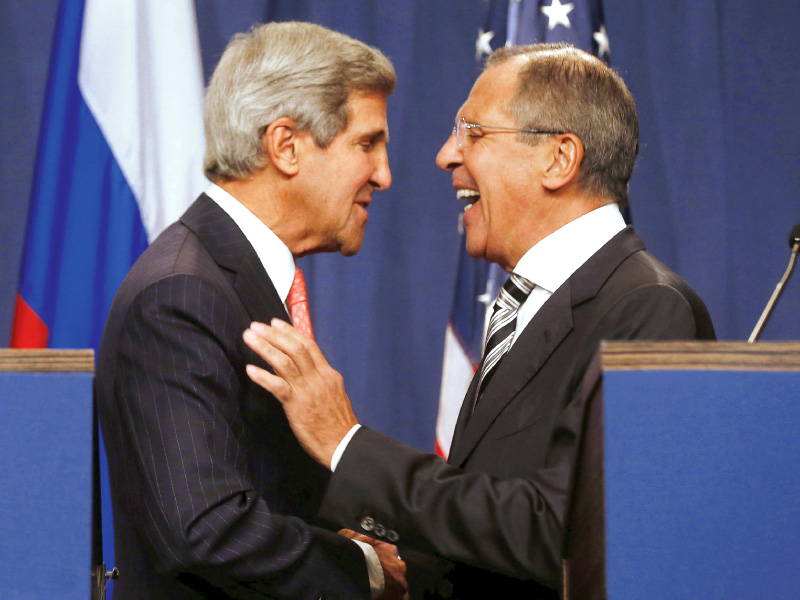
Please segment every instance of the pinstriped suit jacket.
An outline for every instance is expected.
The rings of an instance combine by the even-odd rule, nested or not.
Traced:
[[[314,519],[329,474],[303,452],[290,429],[279,403],[245,376],[246,363],[264,364],[244,344],[240,335],[252,320],[288,319],[285,309],[251,245],[228,215],[206,196],[201,196],[177,223],[168,228],[138,260],[118,290],[108,317],[98,358],[96,392],[99,414],[109,465],[115,527],[116,563],[121,573],[114,590],[116,600],[218,598],[369,598],[368,577],[362,552],[354,543],[328,531],[305,523]]]

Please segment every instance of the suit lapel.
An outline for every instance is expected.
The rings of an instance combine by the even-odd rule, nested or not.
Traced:
[[[572,316],[569,281],[552,296],[539,311],[497,366],[497,371],[485,389],[472,415],[463,407],[458,423],[466,422],[460,435],[454,441],[449,460],[451,464],[460,466],[500,413],[530,379],[534,376],[572,328]],[[471,393],[463,404],[471,404],[474,397],[476,381],[469,388]]]
[[[593,298],[618,266],[633,253],[645,249],[644,244],[629,226],[613,238],[575,272],[545,303],[515,342],[510,351],[497,366],[497,371],[487,386],[473,413],[471,409],[478,377],[473,379],[459,415],[448,460],[450,464],[461,466],[500,413],[527,383],[532,379],[569,333],[573,325],[573,307]]]
[[[181,222],[189,228],[201,241],[217,264],[234,275],[233,287],[252,320],[267,322],[277,314],[289,323],[288,314],[254,249],[237,225],[221,207],[203,193],[181,218]]]

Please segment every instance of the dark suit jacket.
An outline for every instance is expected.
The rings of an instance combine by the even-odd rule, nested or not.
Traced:
[[[283,305],[251,245],[228,215],[206,196],[201,196],[177,223],[168,228],[138,260],[118,290],[108,318],[97,362],[96,395],[109,466],[115,529],[116,564],[121,572],[114,590],[115,600],[222,598],[370,598],[364,555],[354,543],[328,531],[305,524],[315,516],[328,474],[304,453],[291,432],[280,403],[250,381],[245,372],[246,363],[263,364],[242,342],[242,333],[252,320],[267,322],[274,317],[288,319]]]
[[[715,333],[706,309],[699,297],[679,278],[646,252],[641,241],[629,227],[609,242],[572,275],[541,308],[501,362],[472,414],[466,401],[459,417],[448,463],[363,427],[354,436],[332,477],[321,508],[321,515],[358,531],[391,535],[398,543],[457,561],[452,576],[455,598],[557,598],[565,513],[584,407],[578,401],[580,383],[601,339],[712,339]],[[473,399],[476,383],[474,379],[466,398]]]

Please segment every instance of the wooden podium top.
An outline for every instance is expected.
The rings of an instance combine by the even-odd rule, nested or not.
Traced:
[[[92,373],[94,369],[94,351],[90,349],[74,350],[30,349],[0,349],[0,372],[87,372]]]
[[[755,342],[671,341],[606,341],[601,343],[599,354],[602,370],[725,370],[750,371],[800,371],[800,342]]]

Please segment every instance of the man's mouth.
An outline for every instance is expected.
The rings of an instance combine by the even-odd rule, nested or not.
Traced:
[[[457,199],[466,201],[464,208],[464,212],[465,212],[480,199],[480,192],[472,189],[461,188],[456,190]]]
[[[480,192],[476,190],[462,188],[457,190],[457,199],[465,200],[471,204],[473,204],[480,199]]]

